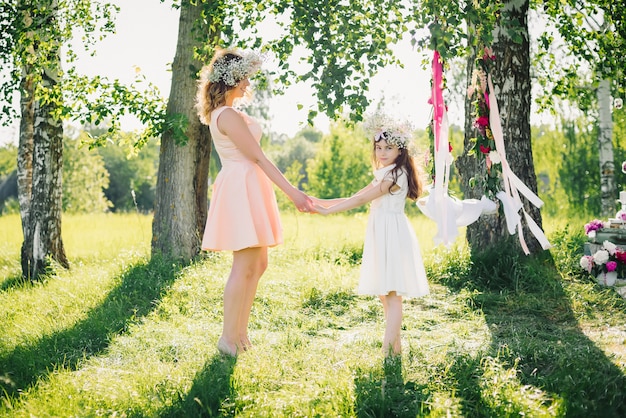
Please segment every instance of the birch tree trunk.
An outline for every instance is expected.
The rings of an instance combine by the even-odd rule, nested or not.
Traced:
[[[613,132],[611,109],[611,101],[610,80],[605,79],[600,82],[596,93],[599,107],[599,130],[598,137],[599,155],[601,198],[601,209],[603,217],[607,218],[615,215],[617,194],[616,193],[613,145],[612,140]]]
[[[167,257],[188,261],[198,254],[205,225],[208,206],[208,172],[211,144],[211,140],[208,127],[201,124],[194,109],[197,80],[197,72],[203,64],[194,57],[195,49],[204,46],[208,43],[213,44],[219,35],[208,31],[207,16],[202,15],[202,2],[183,1],[180,10],[179,26],[177,48],[172,67],[172,83],[166,112],[169,121],[182,114],[188,122],[185,134],[187,138],[185,145],[180,144],[172,131],[167,131],[162,135],[160,152],[154,217],[153,221],[152,254],[161,254]]]
[[[61,119],[57,115],[56,93],[61,66],[59,44],[48,35],[55,22],[58,4],[52,1],[48,7],[41,10],[48,13],[42,21],[47,23],[32,29],[40,32],[38,38],[47,43],[44,50],[46,64],[41,71],[40,85],[36,88],[32,83],[33,78],[32,67],[25,66],[21,84],[24,88],[21,104],[23,117],[20,127],[20,149],[18,153],[18,192],[24,239],[21,250],[22,275],[31,280],[37,280],[45,272],[50,257],[64,267],[69,267],[61,236],[63,127]],[[38,43],[33,43],[32,54],[42,53],[38,48]]]
[[[527,16],[529,4],[528,0],[510,0],[505,2],[494,32],[494,41],[492,47],[496,58],[492,76],[501,118],[507,159],[513,172],[533,191],[537,192],[537,184],[532,155],[530,121],[531,93],[529,40]],[[495,245],[508,235],[504,215],[483,216],[476,222],[467,227],[467,238],[472,250],[481,250]],[[477,171],[486,169],[476,166],[475,159],[464,156],[457,162],[465,198],[481,198],[483,191],[469,188],[468,181]],[[468,150],[473,133],[470,102],[466,101],[465,146]],[[522,197],[525,209],[541,228],[542,225],[540,211]],[[524,225],[524,236],[531,252],[542,249],[539,244]],[[474,68],[474,57],[470,57],[467,68]],[[510,36],[511,30],[516,34],[516,41]],[[516,20],[519,24],[513,25]]]
[[[28,232],[30,205],[32,198],[33,155],[34,144],[33,139],[34,115],[34,91],[32,79],[28,76],[29,70],[25,68],[24,72],[26,75],[22,78],[21,87],[21,96],[20,100],[21,114],[20,128],[18,149],[17,166],[18,198],[22,223],[23,238],[27,236]],[[27,243],[25,239],[23,246]]]

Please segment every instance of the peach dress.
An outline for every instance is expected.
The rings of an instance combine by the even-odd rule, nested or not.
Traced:
[[[223,106],[212,111],[210,129],[214,145],[222,163],[222,167],[216,178],[214,183],[202,245],[203,250],[229,250],[236,251],[251,247],[275,246],[283,242],[282,229],[273,184],[260,167],[245,157],[229,137],[221,133],[216,125],[220,114],[229,106]],[[242,112],[238,111],[247,123],[253,137],[259,142],[262,135],[262,129],[254,119]]]

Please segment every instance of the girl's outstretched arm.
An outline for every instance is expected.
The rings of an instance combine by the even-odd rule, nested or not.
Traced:
[[[323,208],[328,208],[349,199],[350,198],[343,198],[323,199],[311,196],[308,197],[313,201],[315,206]],[[372,185],[371,183],[359,191],[352,196],[353,197],[361,194],[367,191]]]
[[[393,182],[389,180],[385,180],[378,184],[371,184],[366,187],[349,198],[343,199],[339,202],[327,208],[319,205],[315,206],[316,211],[321,214],[326,215],[352,209],[363,205],[369,202],[388,193],[393,186]]]

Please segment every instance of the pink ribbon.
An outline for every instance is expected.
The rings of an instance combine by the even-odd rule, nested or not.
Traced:
[[[443,99],[443,69],[441,57],[438,51],[434,51],[434,55],[432,63],[432,67],[433,79],[431,99],[433,107],[433,126],[435,142],[435,151],[439,150],[440,143],[439,142],[444,115],[445,111],[445,107]]]
[[[433,128],[435,148],[434,155],[435,176],[434,187],[430,190],[429,204],[438,228],[434,241],[448,246],[452,244],[458,234],[454,214],[447,203],[449,199],[448,192],[449,177],[452,160],[449,148],[448,123],[445,105],[443,98],[443,67],[439,52],[435,50],[432,64],[433,78],[431,101],[433,108]]]

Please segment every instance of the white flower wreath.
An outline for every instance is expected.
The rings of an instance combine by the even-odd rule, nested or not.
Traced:
[[[227,61],[222,57],[217,58],[213,64],[209,74],[208,79],[211,83],[216,83],[220,81],[231,87],[236,85],[245,78],[249,77],[259,71],[265,58],[253,51],[248,51],[240,54],[241,59],[232,59]]]
[[[378,112],[366,118],[363,127],[369,138],[377,142],[384,139],[388,144],[397,146],[400,149],[407,149],[410,145],[413,129],[410,123],[406,122],[401,123],[382,113]]]

